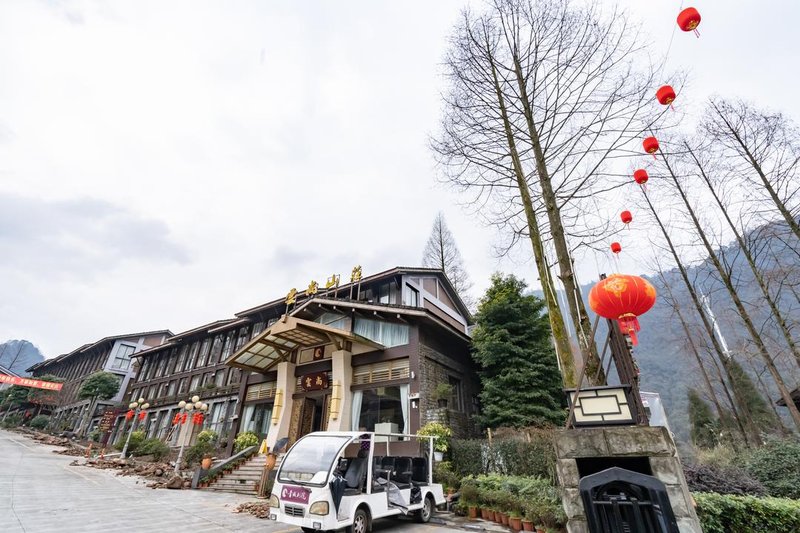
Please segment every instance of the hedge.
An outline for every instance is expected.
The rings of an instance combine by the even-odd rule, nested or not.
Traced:
[[[697,511],[704,533],[719,533],[742,532],[765,533],[794,533],[800,531],[800,500],[785,499],[768,497],[760,498],[749,496],[723,495],[712,493],[693,493],[697,506]]]
[[[453,472],[460,477],[475,476],[495,473],[512,476],[528,476],[541,477],[551,480],[555,480],[555,457],[551,432],[537,430],[524,432],[527,438],[494,438],[490,447],[488,440],[468,439],[455,439],[451,441],[450,457]]]

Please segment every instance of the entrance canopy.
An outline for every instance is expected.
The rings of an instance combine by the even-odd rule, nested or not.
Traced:
[[[313,347],[331,343],[339,350],[347,350],[354,354],[383,349],[383,345],[347,331],[310,321],[284,315],[281,319],[256,337],[226,360],[224,364],[250,371],[263,372],[270,370],[280,362],[288,360],[295,349]]]

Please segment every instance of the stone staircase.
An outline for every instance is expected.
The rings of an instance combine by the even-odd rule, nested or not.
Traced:
[[[266,463],[266,455],[255,454],[252,458],[243,464],[237,469],[228,474],[224,474],[208,486],[206,490],[222,492],[230,492],[251,495],[256,495],[256,487],[259,482]],[[282,456],[279,456],[275,469],[279,467]]]

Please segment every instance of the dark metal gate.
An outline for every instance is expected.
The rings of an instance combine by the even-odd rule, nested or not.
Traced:
[[[657,478],[617,467],[613,467],[581,479],[579,487],[585,510],[590,533],[680,533],[670,504],[665,485]]]

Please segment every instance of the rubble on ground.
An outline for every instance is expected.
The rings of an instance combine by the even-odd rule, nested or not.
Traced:
[[[246,502],[237,506],[232,512],[237,513],[248,513],[260,518],[268,518],[270,510],[270,508],[267,502]]]

